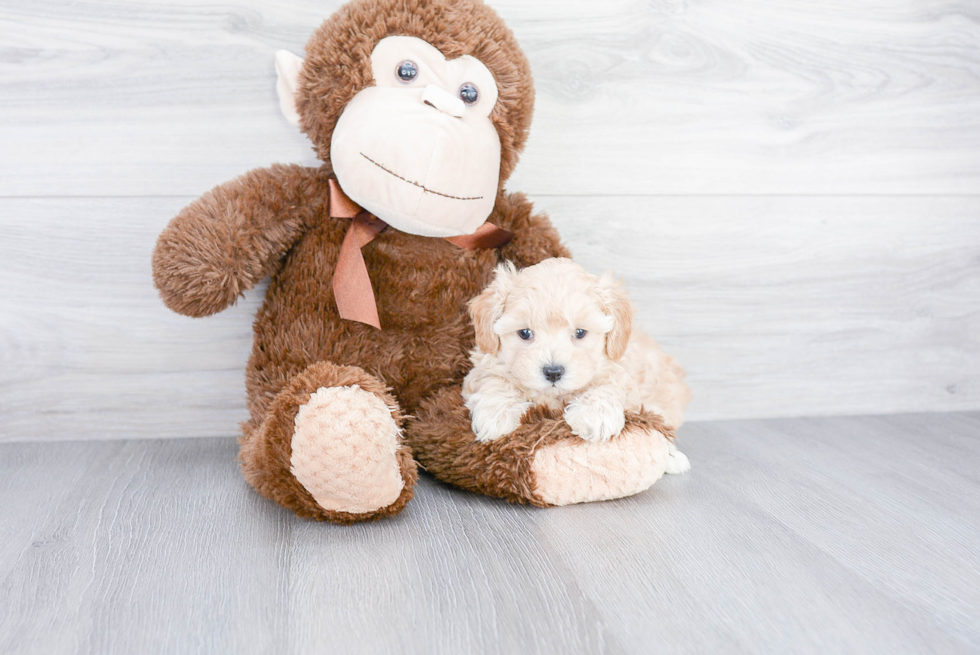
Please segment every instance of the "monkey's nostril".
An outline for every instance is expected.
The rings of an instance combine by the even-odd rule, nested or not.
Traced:
[[[429,84],[425,88],[422,93],[421,99],[423,103],[451,116],[461,118],[465,115],[466,106],[462,99],[433,84]]]
[[[554,365],[543,366],[542,371],[545,378],[549,381],[554,383],[561,379],[565,371],[564,366]]]

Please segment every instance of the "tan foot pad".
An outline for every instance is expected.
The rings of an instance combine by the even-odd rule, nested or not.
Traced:
[[[296,478],[309,492],[320,506],[327,510],[351,513],[367,513],[389,506],[397,500],[404,486],[396,454],[399,447],[399,428],[383,399],[352,384],[352,386],[321,388],[311,395],[309,402],[300,407],[295,419],[295,430],[292,438],[291,471]]]
[[[564,440],[542,447],[536,452],[532,467],[537,495],[548,504],[561,505],[621,498],[645,491],[664,475],[669,452],[669,442],[660,432],[628,428],[622,434],[605,443],[592,443],[581,440]]]

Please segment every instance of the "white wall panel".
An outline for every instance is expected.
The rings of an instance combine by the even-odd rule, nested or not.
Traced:
[[[513,186],[534,194],[968,194],[980,191],[980,4],[964,1],[821,0],[816,2],[657,0],[531,2],[510,0],[492,3],[517,33],[532,63],[539,93],[532,139]],[[339,2],[109,2],[105,0],[7,2],[0,4],[0,195],[195,195],[243,170],[277,161],[314,160],[307,142],[278,115],[272,55],[279,47],[301,52],[310,33]]]
[[[545,197],[537,203],[552,214],[580,262],[597,272],[607,268],[623,273],[640,311],[639,322],[687,367],[695,394],[691,419],[980,409],[980,244],[980,198],[730,198]],[[0,199],[0,399],[0,440],[213,436],[233,434],[245,414],[243,370],[251,345],[250,324],[263,290],[253,290],[236,306],[212,318],[192,319],[173,314],[160,303],[152,286],[149,261],[155,236],[189,198]]]
[[[980,408],[980,6],[956,0],[775,2],[508,0],[493,3],[513,27],[531,59],[538,87],[537,116],[525,157],[509,187],[525,191],[552,216],[578,258],[592,269],[612,268],[627,277],[645,324],[688,367],[695,394],[692,419]],[[171,216],[196,195],[250,168],[284,160],[315,163],[308,143],[277,113],[272,56],[279,47],[301,52],[307,36],[339,2],[109,2],[105,0],[0,2],[0,440],[227,435],[244,416],[243,370],[260,290],[224,314],[198,322],[166,312],[150,284],[149,257],[155,237]]]

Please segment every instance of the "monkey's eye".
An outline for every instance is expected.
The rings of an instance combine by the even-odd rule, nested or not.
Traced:
[[[526,341],[531,339],[533,336],[533,331],[529,329],[525,328],[518,331],[518,334],[520,338]]]
[[[586,336],[587,332],[585,329],[576,329],[574,334],[576,339],[582,339]]]
[[[398,65],[396,72],[397,75],[400,80],[406,83],[410,83],[415,80],[418,74],[418,66],[413,61],[405,60]]]
[[[471,105],[477,102],[479,98],[479,92],[476,86],[471,83],[464,83],[459,90],[459,96],[466,104]]]

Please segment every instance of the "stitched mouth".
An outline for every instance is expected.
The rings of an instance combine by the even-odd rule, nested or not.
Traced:
[[[429,193],[435,195],[452,199],[468,201],[483,199],[483,196],[475,197],[459,197],[439,192],[429,189],[420,183],[408,179],[390,170],[383,165],[367,156],[366,154],[360,153],[365,159],[387,173],[405,182],[422,189],[424,193]]]

